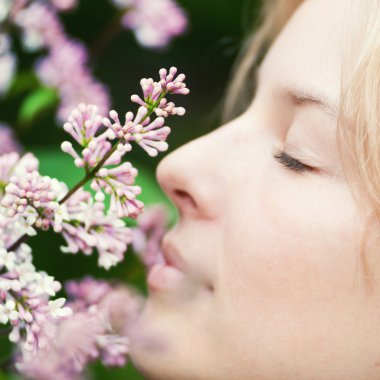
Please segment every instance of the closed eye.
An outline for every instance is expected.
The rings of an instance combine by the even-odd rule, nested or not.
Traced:
[[[283,151],[279,151],[278,153],[274,154],[274,158],[284,166],[289,169],[295,172],[300,173],[308,172],[313,171],[316,169],[303,163],[299,160],[291,156],[285,152]]]

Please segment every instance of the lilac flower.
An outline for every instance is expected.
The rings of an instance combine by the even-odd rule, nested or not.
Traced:
[[[169,44],[172,38],[181,35],[185,30],[187,26],[187,18],[184,11],[172,0],[113,0],[114,4],[120,8],[125,10],[125,14],[122,21],[123,26],[134,31],[136,38],[141,45],[152,48],[162,48]]]
[[[72,9],[76,7],[78,3],[78,0],[50,0],[51,4],[58,10],[61,11],[67,11]]]
[[[8,153],[0,155],[0,182],[2,187],[1,192],[2,193],[4,192],[6,184],[8,183],[10,178],[12,175],[13,171],[15,168],[17,163],[19,162],[20,158],[19,154],[16,152],[10,152],[12,153]]]
[[[14,136],[14,134],[12,130],[8,125],[1,123],[0,124],[0,161],[2,155],[7,153],[14,152],[18,152],[22,149],[21,148],[19,144],[16,140]],[[0,163],[0,171],[2,170],[2,166]],[[1,178],[1,173],[0,176]]]
[[[9,36],[3,33],[0,33],[0,70],[1,74],[0,79],[0,95],[3,95],[8,89],[12,81],[14,74],[16,70],[16,59],[15,55],[11,52],[10,45],[10,41]],[[1,14],[1,7],[0,12]]]
[[[107,269],[123,260],[126,251],[128,246],[131,242],[131,234],[129,229],[122,220],[110,214],[104,213],[104,204],[99,202],[92,204],[92,198],[90,193],[81,190],[74,194],[66,203],[68,215],[67,220],[64,220],[62,226],[62,234],[68,245],[61,248],[63,252],[72,253],[76,253],[80,251],[87,255],[92,254],[95,247],[99,253],[99,265]]]
[[[32,260],[30,248],[24,244],[19,247],[15,252],[8,251],[0,243],[0,324],[11,324],[12,330],[10,337],[10,341],[21,343],[25,350],[34,352],[46,344],[49,339],[50,329],[43,329],[46,322],[64,318],[71,315],[71,309],[64,306],[65,300],[61,299],[54,301],[49,301],[49,297],[54,296],[61,287],[60,283],[44,272],[37,272],[31,261]]]
[[[143,100],[136,94],[131,96],[132,101],[150,110],[154,110],[157,116],[167,117],[170,115],[177,115],[181,116],[185,114],[185,109],[182,107],[176,107],[174,103],[167,100],[165,96],[169,94],[180,94],[185,95],[189,94],[189,90],[184,82],[185,78],[185,74],[180,74],[176,76],[177,72],[177,68],[171,66],[169,73],[164,68],[160,70],[160,81],[156,82],[151,78],[147,79],[143,78],[140,83],[143,91]]]
[[[65,285],[66,292],[70,295],[71,298],[75,300],[75,304],[77,309],[83,309],[88,307],[94,304],[98,304],[112,289],[111,285],[105,281],[99,281],[89,276],[79,281],[67,281]]]
[[[39,350],[38,352],[32,355],[26,350],[22,349],[17,362],[17,366],[18,370],[31,379],[40,380],[78,380],[85,366],[96,359],[98,355],[96,344],[96,336],[102,333],[102,327],[99,323],[96,315],[92,315],[86,312],[77,312],[73,316],[59,324],[50,326],[54,331],[54,335],[55,339],[50,341],[48,346]]]
[[[99,112],[98,107],[93,105],[86,105],[82,103],[71,112],[68,119],[68,122],[64,124],[64,130],[72,136],[80,146],[84,148],[81,153],[81,156],[75,151],[71,143],[67,141],[63,142],[61,146],[62,150],[73,157],[75,165],[79,167],[84,167],[89,170],[95,167],[111,149],[112,145],[107,139],[109,133],[103,130],[102,117]],[[123,155],[132,148],[128,144],[114,152],[105,163],[104,165],[119,164]]]
[[[101,83],[94,79],[88,66],[88,54],[86,48],[81,44],[69,38],[66,34],[58,16],[57,10],[67,10],[76,5],[77,0],[50,0],[52,6],[43,2],[33,2],[28,5],[24,4],[14,10],[12,20],[21,28],[23,36],[23,42],[26,48],[32,52],[46,47],[49,53],[37,63],[36,72],[42,82],[47,86],[57,88],[61,102],[58,111],[57,117],[59,121],[64,121],[71,110],[81,102],[97,104],[104,114],[109,108],[110,98],[107,88]]]
[[[111,195],[111,200],[110,211],[119,218],[128,217],[134,218],[143,211],[144,204],[135,197],[141,193],[141,188],[134,185],[135,178],[137,175],[137,171],[130,163],[126,162],[119,166],[110,169],[102,168],[91,184],[92,189],[99,192],[102,190]]]
[[[67,291],[72,298],[70,305],[75,314],[69,319],[65,319],[53,325],[55,337],[49,344],[35,355],[31,355],[23,349],[17,367],[29,378],[39,380],[49,380],[53,378],[60,380],[71,380],[78,379],[87,364],[99,359],[107,366],[125,366],[129,349],[129,340],[126,334],[127,328],[134,319],[136,314],[141,310],[142,300],[133,290],[123,286],[113,288],[104,281],[88,278],[79,282],[70,281],[67,286]],[[96,297],[91,296],[92,291],[96,293]]]
[[[35,209],[31,208],[25,208],[23,213],[17,211],[15,215],[15,207],[12,212],[3,206],[0,209],[0,241],[9,246],[22,235],[25,233],[32,235],[36,233],[32,225],[36,219]],[[18,153],[13,152],[11,153],[0,156],[0,206],[3,200],[5,192],[11,178],[25,178],[27,174],[38,170],[38,161],[31,153],[24,155],[21,159]],[[7,215],[9,211],[15,216],[10,219]],[[12,196],[8,196],[4,203],[8,202]]]
[[[14,21],[17,26],[21,28],[23,37],[23,43],[26,49],[30,51],[35,51],[45,47],[51,48],[50,47],[59,45],[64,41],[65,37],[62,26],[58,17],[54,10],[41,2],[32,2],[32,3],[20,9],[14,16]]]
[[[34,225],[45,230],[52,226],[57,233],[62,230],[62,222],[67,213],[65,205],[60,205],[58,201],[67,193],[67,189],[66,185],[53,178],[46,176],[41,176],[37,170],[27,172],[25,177],[12,176],[8,184],[5,189],[5,195],[1,201],[1,206],[7,208],[7,217],[12,218],[18,215],[22,217],[30,226]]]
[[[124,125],[121,125],[118,115],[115,111],[110,111],[110,117],[113,121],[113,123],[107,118],[103,119],[103,123],[110,129],[109,137],[112,139],[117,138],[122,139],[123,142],[135,141],[139,145],[151,156],[157,156],[158,152],[166,151],[168,147],[166,140],[171,130],[168,126],[164,126],[164,118],[160,117],[151,122],[149,118],[144,118],[148,111],[146,107],[142,106],[139,109],[135,119],[132,112],[127,113]]]
[[[99,163],[110,151],[112,147],[111,143],[106,139],[110,137],[115,138],[115,132],[117,128],[110,126],[107,130],[102,132],[101,118],[96,107],[91,105],[87,106],[82,104],[70,114],[69,122],[64,125],[64,129],[84,148],[81,156],[75,151],[70,142],[64,142],[61,147],[63,151],[68,153],[74,157],[75,163],[78,167],[84,167],[88,172],[99,164]],[[97,193],[96,199],[100,201],[104,200],[103,191],[111,195],[111,212],[115,214],[118,218],[127,217],[136,217],[143,209],[143,203],[136,199],[136,195],[140,194],[141,190],[139,186],[134,186],[134,181],[138,171],[128,163],[111,168],[102,167],[94,176],[91,186]],[[118,149],[104,162],[104,166],[109,165],[118,165],[123,155],[132,148],[127,139],[118,143]],[[111,114],[117,116],[116,112],[112,110]],[[119,137],[122,132],[122,128],[120,125],[120,130]]]
[[[65,39],[59,44],[53,46],[50,50],[49,54],[37,64],[36,70],[38,75],[44,84],[48,86],[57,88],[61,99],[61,103],[58,112],[58,119],[62,121],[66,120],[70,112],[80,103],[85,103],[96,104],[103,114],[109,109],[110,99],[109,93],[105,86],[93,78],[90,71],[87,66],[88,56],[85,47],[80,43]]]
[[[138,226],[132,229],[133,243],[133,248],[135,252],[143,262],[147,268],[149,268],[158,263],[163,263],[164,260],[161,248],[161,242],[163,237],[167,230],[168,217],[166,209],[163,206],[157,205],[148,207],[144,213],[138,217]]]
[[[16,321],[19,317],[19,313],[16,309],[16,303],[12,300],[7,300],[4,305],[0,304],[0,323],[5,324],[9,322]]]

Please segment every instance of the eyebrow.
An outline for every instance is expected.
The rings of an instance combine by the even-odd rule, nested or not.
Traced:
[[[310,91],[306,90],[295,89],[287,87],[282,87],[280,90],[281,95],[292,103],[293,105],[301,107],[306,106],[310,106],[315,107],[320,109],[329,116],[337,119],[338,117],[339,111],[338,107],[335,103],[328,99],[328,97],[321,94],[314,93]]]

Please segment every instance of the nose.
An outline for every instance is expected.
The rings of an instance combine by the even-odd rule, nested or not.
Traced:
[[[215,143],[215,132],[192,141],[183,146],[167,156],[162,160],[157,169],[157,178],[160,185],[164,191],[177,207],[180,213],[181,217],[190,217],[200,219],[209,219],[216,216],[220,200],[223,179],[220,170],[222,164],[220,155],[218,149],[218,144]]]

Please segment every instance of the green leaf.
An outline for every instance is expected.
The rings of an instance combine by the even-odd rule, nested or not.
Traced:
[[[29,124],[37,117],[43,112],[52,107],[57,103],[58,97],[55,89],[44,87],[40,87],[27,96],[21,105],[19,112],[19,122],[22,124]]]
[[[7,92],[7,97],[15,97],[39,87],[39,83],[38,79],[33,71],[24,71],[17,74],[14,78],[12,82],[11,86]]]

